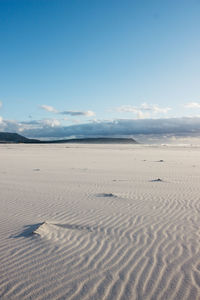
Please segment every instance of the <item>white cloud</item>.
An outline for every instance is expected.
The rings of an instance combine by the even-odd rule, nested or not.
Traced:
[[[53,107],[51,106],[46,105],[42,105],[39,107],[49,112],[52,112],[57,114],[73,116],[85,116],[90,117],[95,116],[95,113],[94,112],[90,110],[86,111],[70,111],[72,110],[66,111],[59,111]]]
[[[58,113],[64,115],[77,116],[89,116],[87,117],[95,116],[95,113],[94,112],[89,110],[90,111],[62,111]]]
[[[138,108],[133,106],[122,106],[120,107],[119,108],[118,106],[117,111],[122,112],[126,112],[135,114],[138,119],[142,119],[149,118],[150,116],[150,114],[149,113],[145,111],[145,112]]]
[[[191,102],[186,104],[183,106],[186,108],[200,108],[200,103],[196,102]]]
[[[172,109],[170,107],[162,108],[161,108],[157,106],[152,106],[152,112],[155,113],[159,113],[166,114]]]
[[[42,123],[43,125],[49,127],[47,126],[52,127],[60,126],[60,121],[56,119],[47,119],[40,121],[41,125]]]
[[[60,121],[56,119],[52,119],[34,120],[20,122],[13,120],[5,120],[0,117],[0,131],[9,132],[18,132],[22,134],[24,134],[24,132],[28,132],[32,131],[41,132],[44,130],[50,130],[51,128],[55,128],[60,126]]]
[[[122,106],[117,108],[117,111],[121,112],[125,112],[138,113],[139,109],[135,107],[127,105],[126,106]]]
[[[144,103],[139,107],[143,110],[149,111],[155,113],[162,113],[164,114],[169,113],[167,112],[171,110],[171,108],[169,107],[162,108],[156,105],[150,105],[146,103]]]
[[[45,110],[49,112],[57,113],[58,112],[54,107],[46,105],[41,105],[40,107]]]
[[[89,110],[89,111],[86,112],[86,116],[91,117],[91,116],[95,116],[95,113],[94,112]]]
[[[139,106],[140,107],[132,106],[128,105],[119,107],[118,106],[117,111],[122,112],[126,112],[135,114],[138,119],[141,119],[150,118],[153,113],[153,115],[160,114],[166,114],[172,109],[169,107],[161,108],[155,105],[150,105],[146,103],[144,103]]]

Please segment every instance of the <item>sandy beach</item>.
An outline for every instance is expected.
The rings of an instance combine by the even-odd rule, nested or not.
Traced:
[[[168,146],[112,145],[18,145],[0,145],[0,299],[60,299],[81,300],[85,299],[98,300],[105,299],[109,300],[182,299],[200,299],[200,147]]]

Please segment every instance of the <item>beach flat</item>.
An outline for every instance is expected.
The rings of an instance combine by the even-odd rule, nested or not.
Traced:
[[[200,299],[200,294],[200,184],[200,159],[198,147],[192,147],[125,145],[67,145],[25,145],[0,145],[1,170],[0,174],[0,299],[7,299],[125,299]]]

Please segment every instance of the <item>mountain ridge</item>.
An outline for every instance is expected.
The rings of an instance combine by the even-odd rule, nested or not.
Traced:
[[[6,132],[0,132],[0,143],[11,143],[38,144],[42,144],[63,143],[73,143],[100,144],[138,144],[138,142],[131,138],[110,138],[106,137],[94,138],[77,138],[73,139],[53,140],[44,141],[37,139],[30,139],[16,133]]]

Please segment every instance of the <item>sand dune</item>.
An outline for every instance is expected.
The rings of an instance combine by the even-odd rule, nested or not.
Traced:
[[[91,146],[85,145],[69,146],[57,145],[0,145],[1,166],[0,171],[0,299],[7,299],[118,299],[122,300],[165,299],[200,299],[200,161],[199,148],[167,147],[148,147],[136,145]]]

